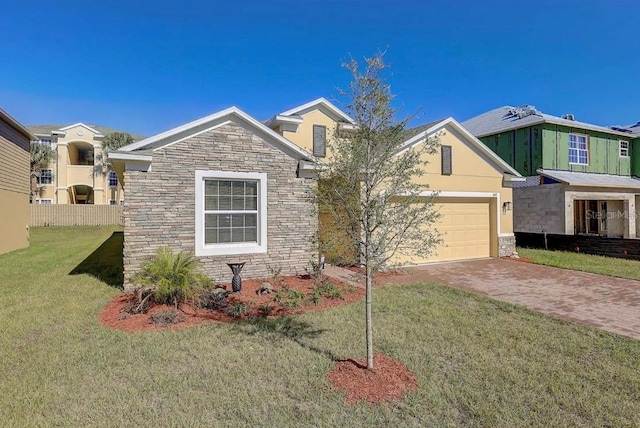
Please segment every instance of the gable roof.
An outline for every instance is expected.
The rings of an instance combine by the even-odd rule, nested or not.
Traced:
[[[512,167],[472,134],[463,126],[453,118],[450,117],[438,122],[434,122],[417,127],[413,129],[418,131],[404,142],[400,153],[420,143],[430,136],[438,132],[447,127],[452,128],[460,133],[466,142],[471,146],[479,151],[486,156],[496,169],[502,173],[515,177],[517,181],[521,181],[522,176]]]
[[[26,137],[32,140],[34,137],[28,128],[24,126],[10,115],[6,112],[0,108],[0,119],[6,122],[17,131]]]
[[[503,132],[522,128],[544,123],[547,123],[600,132],[621,136],[628,136],[628,133],[626,133],[602,126],[567,119],[543,113],[537,110],[532,106],[523,106],[519,107],[507,106],[502,106],[479,115],[463,122],[462,125],[470,131],[475,136],[480,137],[497,134]],[[518,115],[517,112],[522,112],[527,115]]]
[[[343,111],[323,97],[319,98],[304,104],[285,111],[275,116],[300,116],[312,110],[319,109],[324,111],[337,121],[341,121],[351,123],[355,123],[353,119]]]
[[[632,177],[604,174],[576,172],[539,169],[537,172],[541,175],[558,182],[565,183],[572,186],[579,186],[617,188],[640,189],[640,180]]]
[[[313,156],[249,115],[236,107],[231,107],[226,109],[155,135],[129,145],[121,147],[116,151],[110,153],[110,157],[117,158],[125,153],[134,154],[143,154],[147,156],[150,152],[181,141],[218,127],[233,121],[240,123],[250,128],[258,135],[295,159],[313,161]]]
[[[112,128],[99,125],[88,125],[81,123],[69,125],[29,125],[25,127],[32,132],[31,133],[37,136],[50,136],[54,132],[63,132],[68,129],[78,125],[81,125],[95,133],[105,136],[115,132],[129,132],[117,130]],[[128,133],[133,137],[134,141],[144,140],[145,136],[138,134]]]

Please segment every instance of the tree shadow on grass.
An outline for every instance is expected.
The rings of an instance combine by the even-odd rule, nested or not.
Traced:
[[[92,253],[87,257],[68,274],[72,275],[87,274],[95,277],[113,287],[122,289],[124,281],[123,248],[123,232],[115,232],[106,240]]]
[[[335,362],[341,360],[329,350],[319,348],[304,340],[318,337],[327,330],[321,329],[317,329],[311,324],[305,321],[300,320],[295,317],[285,316],[283,317],[261,317],[234,324],[235,328],[250,336],[260,333],[265,333],[271,335],[277,339],[287,339],[292,341],[304,348],[311,351],[324,356]]]

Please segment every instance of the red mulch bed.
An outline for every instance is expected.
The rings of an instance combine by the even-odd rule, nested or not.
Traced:
[[[123,312],[123,308],[134,298],[134,292],[125,292],[114,296],[101,313],[99,318],[102,325],[132,333],[168,329],[180,329],[217,322],[232,322],[266,316],[258,309],[263,305],[271,306],[270,316],[283,316],[323,310],[329,308],[352,303],[364,297],[364,290],[340,283],[331,282],[343,292],[343,299],[322,297],[318,304],[314,304],[306,300],[306,296],[312,293],[314,286],[314,280],[307,276],[283,277],[281,283],[277,283],[273,280],[259,280],[253,279],[243,280],[241,294],[230,294],[228,299],[229,305],[239,302],[249,304],[249,312],[239,317],[234,317],[224,312],[198,308],[187,302],[181,304],[179,308],[179,315],[183,321],[165,326],[149,322],[150,315],[162,310],[173,310],[173,306],[165,305],[153,305],[147,313],[133,315]],[[285,284],[292,290],[300,291],[305,295],[305,300],[302,305],[294,308],[288,308],[281,302],[274,302],[275,291],[281,290]],[[258,295],[257,291],[263,282],[270,282],[274,289],[274,293]],[[227,284],[226,289],[232,288]]]
[[[388,401],[401,399],[404,393],[417,388],[417,380],[414,374],[409,371],[404,364],[385,355],[377,354],[374,357],[374,369],[369,371],[366,367],[366,359],[356,360],[350,359],[337,362],[328,374],[328,378],[335,387],[346,392],[346,401],[348,405],[363,401],[372,404],[380,404]]]

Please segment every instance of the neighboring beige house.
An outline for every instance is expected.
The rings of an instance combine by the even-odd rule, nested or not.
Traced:
[[[438,135],[441,146],[437,154],[428,156],[429,163],[423,176],[417,178],[421,184],[428,184],[430,189],[425,196],[438,192],[436,207],[442,215],[441,220],[435,227],[442,233],[443,243],[436,250],[436,254],[428,258],[398,259],[400,263],[423,263],[489,257],[499,257],[511,255],[515,250],[515,240],[513,232],[512,184],[524,180],[519,173],[500,158],[451,117],[412,129],[407,131],[407,147],[424,143],[427,137]],[[334,129],[353,129],[353,119],[323,97],[311,102],[275,115],[266,123],[289,140],[312,153],[319,159],[331,158],[325,147]]]
[[[107,167],[105,155],[102,151],[101,142],[105,135],[117,131],[109,128],[79,123],[67,126],[47,125],[36,125],[28,127],[39,143],[50,146],[56,153],[56,160],[47,167],[42,169],[38,178],[38,194],[33,202],[41,204],[79,204],[116,205],[121,204],[124,198],[122,188],[118,182],[116,173]],[[134,140],[143,138],[140,136],[134,136]]]
[[[306,167],[313,162],[313,156],[239,109],[233,107],[153,136],[110,153],[110,158],[126,191],[124,206],[125,229],[124,238],[124,286],[129,289],[132,275],[139,270],[141,264],[161,246],[170,246],[173,250],[193,252],[201,261],[208,275],[218,281],[229,281],[232,273],[226,263],[247,262],[242,274],[244,278],[267,277],[274,269],[286,274],[302,274],[316,256],[311,241],[317,229],[317,218],[309,195],[317,184]]]
[[[28,228],[30,217],[29,195],[30,191],[30,172],[29,149],[30,141],[33,137],[27,129],[0,108],[0,254],[29,246],[28,233]]]

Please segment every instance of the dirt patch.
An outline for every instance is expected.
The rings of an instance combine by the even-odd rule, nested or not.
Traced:
[[[122,311],[134,297],[134,292],[124,292],[113,297],[99,316],[100,321],[103,325],[128,332],[137,332],[167,329],[179,329],[217,322],[231,322],[268,316],[284,316],[318,311],[355,302],[364,296],[364,290],[337,282],[331,282],[342,293],[342,298],[321,296],[315,303],[310,298],[313,293],[315,284],[314,280],[307,276],[285,277],[276,281],[272,279],[264,280],[243,280],[242,291],[236,294],[229,294],[227,308],[236,304],[244,304],[247,308],[247,312],[239,316],[233,316],[222,310],[211,310],[199,308],[188,302],[182,303],[179,308],[180,322],[174,324],[162,325],[154,324],[149,321],[152,316],[161,311],[172,311],[173,306],[154,304],[147,313],[132,315]],[[272,283],[274,293],[258,295],[257,291],[263,282]],[[297,299],[290,298],[290,290],[298,295]],[[228,290],[232,287],[228,284],[224,284]]]
[[[417,380],[414,374],[409,371],[404,364],[385,355],[377,354],[374,357],[374,369],[369,371],[366,367],[366,359],[356,360],[351,359],[340,361],[334,366],[328,374],[329,381],[338,389],[346,392],[346,403],[351,404],[363,401],[372,404],[379,404],[393,400],[400,400],[406,391],[417,389]]]

